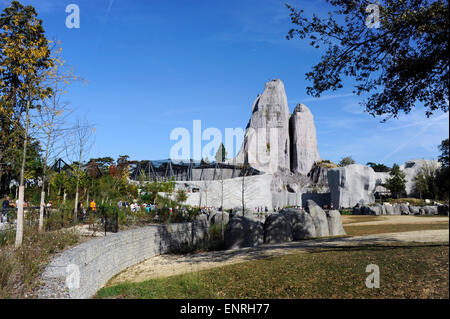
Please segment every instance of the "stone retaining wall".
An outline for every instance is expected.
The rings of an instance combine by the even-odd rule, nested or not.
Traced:
[[[199,222],[171,224],[145,227],[113,234],[86,242],[64,252],[55,258],[46,268],[41,279],[41,287],[39,293],[39,298],[64,298],[77,299],[90,298],[114,276],[126,268],[154,256],[166,253],[174,249],[208,240],[209,232],[209,223],[204,221]]]

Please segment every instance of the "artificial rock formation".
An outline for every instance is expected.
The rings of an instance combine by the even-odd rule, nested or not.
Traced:
[[[293,230],[292,225],[288,219],[282,214],[272,214],[265,220],[264,227],[264,243],[279,243],[291,241],[293,240]]]
[[[317,143],[316,130],[312,113],[306,105],[299,103],[294,110],[294,111],[290,118],[291,167],[291,171],[294,173],[299,173],[305,175],[309,173],[315,162],[319,161],[320,159]]]
[[[406,183],[405,184],[405,190],[408,196],[413,196],[415,192],[414,187],[414,179],[417,174],[425,165],[431,168],[436,169],[440,167],[441,165],[439,161],[433,160],[416,159],[414,160],[409,160],[399,167],[405,174]]]
[[[316,237],[316,231],[313,219],[310,214],[303,210],[297,209],[290,208],[281,210],[279,215],[283,215],[291,224],[293,233],[293,239],[296,240],[308,239]]]
[[[290,153],[289,122],[290,114],[283,82],[278,79],[266,83],[263,94],[259,95],[254,102],[252,109],[252,114],[244,136],[244,141],[238,154],[234,160],[228,161],[235,164],[246,163],[250,164],[254,168],[267,173],[272,173],[278,171],[290,171]]]
[[[377,185],[383,183],[389,174],[383,173],[377,173],[370,167],[357,164],[354,164],[343,167],[335,168],[328,170],[328,184],[331,194],[331,202],[335,208],[339,208],[343,207],[348,208],[353,207],[357,204],[369,204],[374,202],[374,191]]]
[[[243,216],[233,216],[229,221],[226,227],[224,237],[224,241],[225,249],[232,249],[248,247],[255,247],[263,244],[264,240],[264,228],[262,222],[255,221]]]

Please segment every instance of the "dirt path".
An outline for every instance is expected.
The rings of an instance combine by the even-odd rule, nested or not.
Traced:
[[[445,222],[449,222],[449,216],[440,216],[424,217],[407,215],[381,216],[372,216],[350,215],[342,215],[343,225],[350,226],[380,225],[397,224],[429,224]],[[367,219],[367,221],[364,220]]]
[[[382,234],[366,236],[348,237],[307,240],[278,244],[266,244],[256,248],[248,248],[224,251],[220,251],[183,255],[163,255],[154,257],[134,266],[130,267],[113,278],[107,285],[116,284],[122,282],[140,282],[154,278],[165,277],[228,265],[252,260],[278,256],[293,253],[304,253],[311,249],[369,245],[391,243],[418,242],[449,242],[449,229],[442,230],[432,230]]]

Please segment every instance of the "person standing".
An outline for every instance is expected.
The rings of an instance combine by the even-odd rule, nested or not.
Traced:
[[[93,199],[90,204],[90,209],[95,212],[96,210],[96,204],[94,199]]]
[[[7,210],[10,206],[9,200],[9,196],[6,196],[6,197],[2,204],[2,212],[1,216],[3,220],[7,214]],[[7,220],[7,217],[6,218]]]

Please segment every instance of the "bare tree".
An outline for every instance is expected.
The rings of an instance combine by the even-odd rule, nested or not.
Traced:
[[[46,194],[45,189],[47,177],[47,169],[49,161],[54,160],[64,151],[64,143],[59,142],[70,132],[71,128],[65,127],[66,120],[71,111],[68,107],[68,102],[61,102],[61,97],[64,92],[64,88],[60,87],[61,83],[65,83],[65,77],[57,75],[53,78],[53,83],[52,87],[54,94],[51,98],[42,101],[43,105],[39,111],[39,127],[41,143],[43,147],[44,156],[43,159],[43,169],[41,191],[39,222],[39,231],[43,232],[43,223],[45,203],[45,198]]]
[[[74,129],[73,127],[64,127],[71,112],[69,108],[69,102],[62,100],[70,83],[74,81],[84,81],[86,80],[73,74],[73,69],[66,66],[61,56],[62,49],[60,45],[60,41],[55,40],[52,49],[52,59],[54,62],[52,68],[46,71],[44,84],[52,90],[52,95],[41,100],[42,105],[38,110],[36,125],[38,138],[43,146],[43,169],[41,191],[39,222],[39,231],[43,232],[43,220],[45,205],[45,189],[47,177],[47,168],[49,161],[56,160],[65,149],[65,143],[62,142],[70,131]]]
[[[69,140],[70,144],[67,146],[68,154],[68,158],[70,158],[71,162],[76,164],[75,170],[76,186],[75,194],[74,215],[74,220],[77,220],[78,209],[79,191],[80,179],[82,171],[82,165],[87,159],[93,145],[93,136],[95,129],[93,125],[86,120],[78,120],[75,125],[74,129]]]

